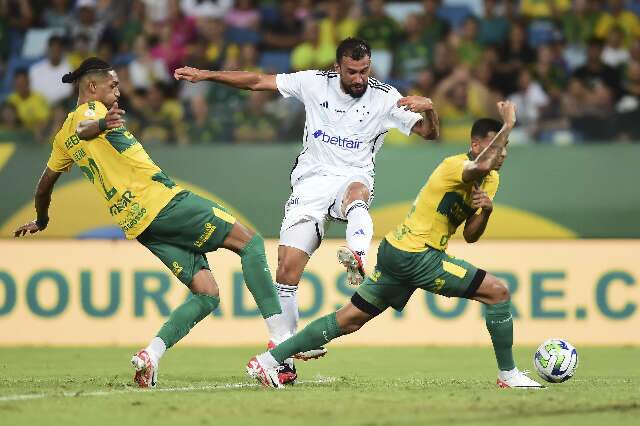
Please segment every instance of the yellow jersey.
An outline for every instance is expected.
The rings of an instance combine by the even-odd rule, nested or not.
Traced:
[[[409,252],[419,252],[432,248],[443,251],[447,248],[449,239],[460,225],[474,214],[480,214],[480,209],[475,210],[470,206],[473,183],[462,181],[463,164],[470,159],[466,153],[445,158],[433,172],[417,197],[409,213],[401,224],[395,230],[388,233],[385,238],[393,246],[401,250]],[[499,174],[494,169],[482,181],[480,187],[493,200],[499,184]]]
[[[106,116],[107,109],[100,101],[84,103],[70,113],[54,138],[52,152],[47,164],[48,168],[57,172],[68,171],[75,162],[104,200],[109,213],[123,230],[127,238],[132,239],[138,236],[150,224],[160,211],[182,188],[175,184],[151,159],[137,139],[123,126],[103,132],[92,140],[81,140],[76,133],[78,123],[85,120],[97,120]]]

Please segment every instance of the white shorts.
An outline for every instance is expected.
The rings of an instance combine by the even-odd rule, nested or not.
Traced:
[[[361,182],[369,188],[370,195],[367,205],[374,199],[374,181],[372,176],[364,175],[343,176],[315,175],[306,177],[296,182],[289,198],[285,205],[284,216],[280,232],[280,245],[297,248],[304,251],[311,256],[323,238],[328,221],[347,221],[342,211],[342,203],[347,189],[352,182]]]

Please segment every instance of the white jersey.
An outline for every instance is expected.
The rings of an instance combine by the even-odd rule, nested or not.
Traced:
[[[319,174],[348,176],[365,174],[373,177],[375,157],[382,144],[386,133],[395,127],[408,136],[414,124],[423,117],[419,114],[397,107],[396,103],[402,96],[395,88],[369,77],[367,91],[358,99],[347,94],[341,89],[339,73],[327,71],[310,70],[287,74],[277,74],[276,79],[277,89],[285,98],[293,96],[304,103],[306,114],[302,151],[297,158],[291,174],[291,186],[302,177]]]

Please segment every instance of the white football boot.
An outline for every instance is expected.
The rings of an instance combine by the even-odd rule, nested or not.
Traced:
[[[134,382],[137,383],[140,388],[153,388],[156,386],[158,373],[158,366],[155,366],[146,350],[141,350],[132,357],[131,362],[135,369]]]
[[[344,245],[343,247],[338,248],[337,257],[339,261],[347,270],[347,284],[354,286],[359,286],[364,281],[365,273],[362,260],[359,254]]]
[[[265,387],[280,389],[284,387],[279,378],[278,365],[274,368],[264,368],[257,357],[256,355],[249,360],[246,366],[247,373],[251,378],[255,379]]]
[[[529,372],[520,372],[516,367],[512,370],[506,371],[499,371],[498,376],[496,383],[498,387],[503,388],[510,388],[533,389],[540,389],[546,387],[533,380],[526,375]]]

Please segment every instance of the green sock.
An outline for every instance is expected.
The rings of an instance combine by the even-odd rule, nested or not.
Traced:
[[[274,285],[271,273],[267,264],[264,245],[264,241],[260,235],[256,234],[239,253],[240,254],[243,273],[246,284],[254,299],[263,317],[267,318],[271,316],[282,312],[279,299]]]
[[[515,366],[512,350],[513,342],[513,322],[511,312],[511,301],[506,301],[491,305],[487,305],[486,316],[486,325],[491,337],[498,366],[500,370],[512,370]]]
[[[219,297],[200,294],[195,294],[173,311],[156,336],[163,340],[167,349],[171,347],[189,333],[190,329],[210,314],[218,306],[220,301]]]
[[[273,349],[270,352],[278,363],[282,363],[286,359],[297,353],[319,348],[332,340],[342,335],[338,326],[335,312],[315,320],[309,324],[302,330]]]

